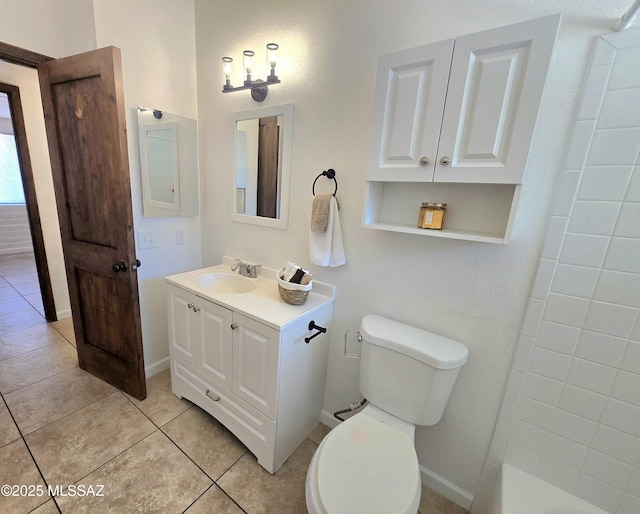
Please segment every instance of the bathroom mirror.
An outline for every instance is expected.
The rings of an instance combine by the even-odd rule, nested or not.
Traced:
[[[198,193],[197,146],[197,124],[195,120],[158,110],[138,107],[138,121],[143,200],[143,217],[197,216],[199,211]]]
[[[286,229],[288,224],[289,195],[293,130],[293,104],[288,104],[255,110],[232,113],[231,124],[233,130],[234,154],[233,207],[232,220],[241,222]]]

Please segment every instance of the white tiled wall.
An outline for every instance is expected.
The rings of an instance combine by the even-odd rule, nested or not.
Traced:
[[[559,181],[556,198],[542,255],[497,425],[472,511],[481,514],[502,462],[508,462],[586,500],[613,514],[640,514],[640,92],[640,28],[601,37],[596,45],[563,175]]]

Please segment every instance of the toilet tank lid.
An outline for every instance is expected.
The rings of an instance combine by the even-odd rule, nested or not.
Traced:
[[[362,337],[369,343],[384,347],[412,357],[438,369],[452,369],[462,366],[468,359],[468,349],[464,344],[437,334],[376,315],[367,315],[362,320],[360,329]]]

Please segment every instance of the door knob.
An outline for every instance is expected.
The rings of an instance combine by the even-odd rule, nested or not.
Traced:
[[[116,272],[126,272],[128,268],[127,267],[126,263],[124,261],[120,261],[120,263],[113,264],[112,269],[112,271]]]
[[[443,156],[440,160],[440,164],[443,166],[448,166],[450,163],[450,158],[446,156]]]
[[[141,261],[138,259],[136,259],[134,263],[133,261],[131,264],[131,269],[134,270],[135,270],[141,266]]]

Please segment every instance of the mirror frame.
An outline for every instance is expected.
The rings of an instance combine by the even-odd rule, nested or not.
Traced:
[[[288,229],[288,220],[290,197],[292,150],[293,143],[294,105],[289,103],[281,105],[247,111],[236,112],[231,114],[230,118],[233,135],[233,155],[232,206],[231,219],[234,221],[268,227],[283,229]],[[284,120],[284,129],[281,135],[281,146],[282,152],[279,156],[280,176],[279,186],[280,190],[280,218],[271,218],[252,215],[238,214],[238,210],[236,189],[237,177],[237,122],[247,120],[271,116],[282,116]]]

